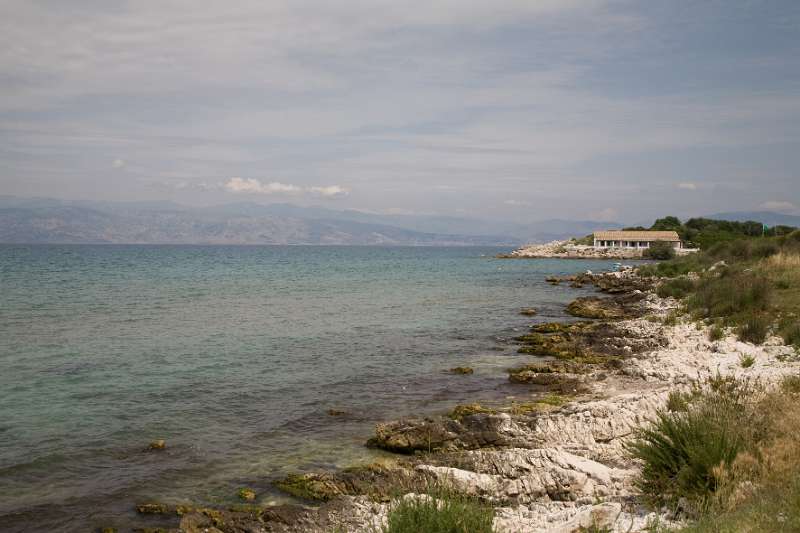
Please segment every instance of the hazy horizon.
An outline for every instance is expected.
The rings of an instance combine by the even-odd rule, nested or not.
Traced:
[[[623,1],[453,2],[404,3],[242,2],[226,5],[207,2],[7,2],[1,4],[0,195],[98,201],[169,201],[196,206],[241,202],[280,203],[387,214],[424,214],[528,222],[551,219],[639,222],[670,214],[684,217],[730,211],[772,211],[800,215],[800,39],[800,5],[793,2],[677,2],[666,4]]]

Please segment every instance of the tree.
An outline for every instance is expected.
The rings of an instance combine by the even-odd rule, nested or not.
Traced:
[[[656,241],[651,244],[649,248],[644,251],[643,256],[647,258],[659,260],[668,260],[675,257],[676,253],[671,243],[664,241]]]

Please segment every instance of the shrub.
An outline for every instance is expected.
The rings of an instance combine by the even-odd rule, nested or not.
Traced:
[[[781,320],[779,327],[779,333],[786,345],[800,347],[800,320],[796,317],[786,317]]]
[[[763,420],[752,406],[753,388],[746,382],[719,377],[709,382],[710,388],[698,394],[694,400],[686,403],[684,410],[669,411],[659,410],[651,426],[637,430],[635,437],[627,446],[629,452],[643,463],[637,486],[649,502],[656,505],[675,505],[684,497],[695,511],[702,510],[718,487],[721,474],[719,466],[732,463],[739,452],[753,447],[758,435],[763,434]]]
[[[695,292],[686,300],[690,309],[699,312],[701,316],[706,318],[717,317],[731,317],[738,314],[767,310],[771,300],[772,292],[771,286],[767,280],[751,271],[743,271],[724,274],[719,277],[705,277],[698,283]]]
[[[748,354],[742,354],[740,357],[739,362],[741,367],[743,368],[747,368],[751,367],[755,363],[755,359],[752,355]]]
[[[658,241],[652,243],[650,247],[643,252],[643,257],[658,260],[669,260],[675,258],[676,253],[672,245],[667,242]]]
[[[663,298],[672,297],[678,299],[684,298],[694,290],[695,284],[692,280],[687,277],[679,277],[665,281],[659,285],[656,291],[658,295]]]
[[[725,335],[724,329],[718,324],[714,324],[709,330],[708,335],[709,340],[713,342],[716,341],[721,340]]]
[[[438,533],[491,533],[494,512],[491,506],[475,498],[453,492],[443,488],[430,489],[427,494],[413,497],[405,497],[397,499],[389,512],[387,525],[384,529],[384,533],[417,533],[421,532]]]
[[[737,329],[737,338],[741,341],[746,342],[750,342],[754,344],[762,344],[766,339],[770,323],[768,319],[762,315],[753,313],[747,316]]]

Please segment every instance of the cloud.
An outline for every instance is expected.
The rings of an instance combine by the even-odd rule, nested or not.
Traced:
[[[697,189],[697,184],[696,184],[692,182],[682,182],[677,184],[677,188],[682,189],[688,190],[692,190],[692,191]]]
[[[348,190],[340,186],[336,185],[332,185],[330,186],[320,186],[310,187],[306,189],[309,192],[323,196],[328,197],[336,197],[345,196],[350,193]]]
[[[302,187],[300,186],[278,182],[262,183],[259,179],[249,178],[233,177],[224,184],[224,189],[230,192],[237,193],[278,194],[298,195],[307,193],[332,198],[346,196],[349,192],[347,189],[338,185]]]
[[[122,159],[116,158],[112,163],[112,167],[116,169],[122,168],[126,166],[126,161]]]
[[[797,211],[798,207],[792,203],[787,201],[767,201],[759,205],[759,208],[773,211],[792,212]]]
[[[224,184],[225,189],[231,192],[238,193],[280,194],[296,194],[304,192],[302,188],[294,185],[277,182],[271,182],[265,184],[258,180],[252,178],[244,179],[240,177],[234,177]]]

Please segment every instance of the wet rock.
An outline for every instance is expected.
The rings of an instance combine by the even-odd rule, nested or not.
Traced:
[[[240,499],[247,501],[254,501],[256,498],[256,492],[251,489],[247,488],[242,488],[238,490],[237,494]]]
[[[552,284],[556,285],[560,283],[561,280],[557,277],[553,276],[550,276],[546,278],[545,277],[545,281]]]
[[[449,415],[453,420],[460,420],[467,416],[482,413],[487,413],[491,414],[496,413],[495,409],[485,407],[476,402],[472,404],[462,405],[458,405],[453,409]]]
[[[568,305],[566,309],[567,313],[577,317],[596,319],[621,319],[626,316],[626,312],[623,306],[615,299],[594,297],[579,297]]]
[[[528,432],[513,421],[508,413],[478,413],[464,416],[458,420],[449,417],[417,419],[407,419],[378,424],[375,429],[376,434],[366,445],[398,453],[411,454],[418,452],[432,452],[441,450],[474,449],[487,446],[523,446],[528,442]]]
[[[169,509],[165,504],[154,502],[149,502],[136,505],[136,511],[141,514],[164,514],[168,513]]]
[[[276,487],[292,495],[307,500],[327,502],[344,495],[367,495],[376,500],[385,500],[396,491],[397,486],[411,486],[419,476],[414,475],[413,471],[398,465],[378,463],[373,463],[369,465],[352,467],[339,471],[318,473],[290,474],[285,478],[274,483]]]
[[[185,533],[260,533],[266,531],[262,508],[248,512],[232,511],[204,508],[183,516],[180,522],[180,532]]]
[[[543,386],[546,390],[573,394],[587,391],[583,377],[579,374],[584,372],[584,366],[558,361],[550,361],[552,362],[535,363],[515,368],[509,370],[509,381],[513,383],[538,385]]]
[[[474,369],[471,367],[459,366],[461,367],[455,367],[450,369],[449,372],[454,374],[463,375],[470,375],[474,373]]]
[[[99,528],[99,533],[118,533],[118,531],[116,528],[112,527],[104,527],[100,529]]]
[[[524,308],[520,310],[519,314],[525,316],[533,316],[537,315],[537,310],[533,308]]]
[[[325,412],[330,416],[343,416],[347,414],[345,410],[333,409],[329,409]]]
[[[148,448],[148,450],[155,451],[160,451],[166,449],[166,444],[165,440],[161,439],[157,439],[149,443]]]

